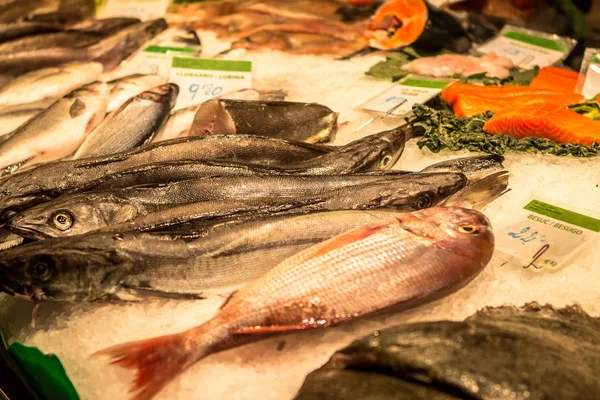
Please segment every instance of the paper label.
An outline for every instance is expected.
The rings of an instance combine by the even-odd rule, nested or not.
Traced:
[[[365,110],[372,112],[383,113],[387,113],[391,115],[403,115],[411,112],[413,105],[418,104],[423,104],[439,94],[439,92],[455,80],[424,77],[413,75],[408,75],[395,85],[364,103],[360,107]]]
[[[119,73],[121,76],[138,73],[143,74],[158,74],[166,78],[170,77],[170,75],[172,60],[174,54],[191,54],[195,52],[195,50],[191,48],[174,47],[154,46],[149,46],[129,60]]]
[[[577,88],[577,92],[581,94],[588,99],[591,99],[600,93],[600,49],[587,48],[585,52],[580,72]]]
[[[180,91],[175,109],[178,109],[201,103],[221,94],[242,89],[251,88],[252,76],[252,63],[248,61],[204,59],[183,57],[173,57],[170,76],[170,81],[179,85]]]
[[[567,57],[576,43],[574,40],[531,30],[526,30],[515,27],[508,26],[501,31],[500,35],[477,48],[477,51],[487,54],[493,52],[498,55],[502,55],[512,60],[514,64],[522,68],[531,68],[535,66],[543,67],[551,65]]]
[[[170,0],[105,0],[97,18],[124,17],[132,17],[137,18],[143,21],[164,17]]]
[[[535,270],[556,270],[564,267],[580,252],[581,248],[598,238],[600,230],[600,220],[595,218],[560,207],[541,200],[533,199],[520,210],[516,210],[510,223],[496,233],[496,248],[501,251],[522,261],[524,268]]]

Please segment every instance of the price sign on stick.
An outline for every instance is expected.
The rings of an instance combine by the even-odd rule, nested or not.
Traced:
[[[596,48],[588,48],[585,52],[576,89],[577,93],[581,93],[585,97],[590,99],[599,94],[600,94],[600,49]]]
[[[566,58],[569,54],[577,42],[572,39],[511,26],[505,26],[497,37],[478,47],[477,51],[485,54],[493,52],[506,57],[512,60],[514,64],[522,68],[531,68],[537,65],[541,67],[551,65]]]
[[[413,105],[418,104],[423,104],[439,94],[439,92],[455,80],[449,79],[425,77],[415,75],[408,75],[393,86],[362,104],[360,108],[366,111],[387,114],[387,115],[400,116],[411,112]]]
[[[194,104],[198,104],[221,94],[242,89],[251,88],[252,74],[252,63],[248,61],[204,59],[181,57],[173,57],[170,77],[170,81],[179,85],[180,92],[175,109],[184,108]]]
[[[532,199],[521,210],[517,210],[512,215],[510,223],[496,232],[496,248],[503,252],[512,256],[523,262],[523,267],[535,270],[555,270],[563,267],[577,255],[583,247],[599,237],[600,227],[600,220],[589,216],[566,209],[538,199]]]

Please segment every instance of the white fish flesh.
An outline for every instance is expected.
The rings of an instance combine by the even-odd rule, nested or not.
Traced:
[[[505,78],[509,76],[510,70],[515,67],[511,60],[503,56],[499,56],[492,52],[480,57],[466,55],[448,54],[432,57],[425,57],[419,58],[403,66],[402,69],[417,74],[436,77],[452,76],[457,74],[463,76],[468,76],[485,72],[488,77]]]

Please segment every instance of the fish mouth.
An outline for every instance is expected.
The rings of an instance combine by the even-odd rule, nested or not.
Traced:
[[[32,239],[37,240],[42,240],[47,239],[52,237],[32,228],[24,226],[17,226],[7,223],[2,227],[8,231],[23,237]]]
[[[41,301],[45,296],[42,288],[35,288],[31,285],[23,283],[18,283],[12,280],[0,277],[0,291],[14,297],[24,299],[30,301]]]

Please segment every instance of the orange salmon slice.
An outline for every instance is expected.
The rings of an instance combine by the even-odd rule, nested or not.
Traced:
[[[426,25],[428,18],[428,12],[426,4],[423,0],[390,0],[380,6],[372,18],[371,22],[365,31],[364,36],[370,46],[382,50],[388,50],[402,47],[410,45],[418,39],[422,33]]]
[[[550,139],[560,143],[578,144],[589,146],[596,142],[600,142],[600,121],[596,121],[579,114],[568,108],[555,105],[545,105],[521,107],[497,114],[484,124],[483,130],[490,134],[506,134],[518,139],[526,137],[537,137]]]
[[[531,95],[527,94],[501,99],[495,99],[487,97],[475,95],[460,95],[453,105],[453,110],[456,116],[461,117],[467,117],[488,111],[496,113],[501,113],[505,111],[509,111],[517,107],[523,107],[542,104],[561,106],[565,107],[569,105],[578,103],[585,100],[583,96],[578,94],[563,94],[557,94]]]
[[[474,95],[491,99],[505,99],[509,97],[528,95],[532,96],[537,95],[564,95],[565,91],[560,89],[538,88],[519,86],[481,86],[457,82],[448,86],[442,90],[441,95],[442,99],[449,104],[453,104],[463,95],[469,96]]]
[[[574,92],[579,78],[579,73],[561,68],[553,67],[542,67],[538,74],[530,83],[529,87],[534,88],[540,88],[557,89],[572,93]]]

